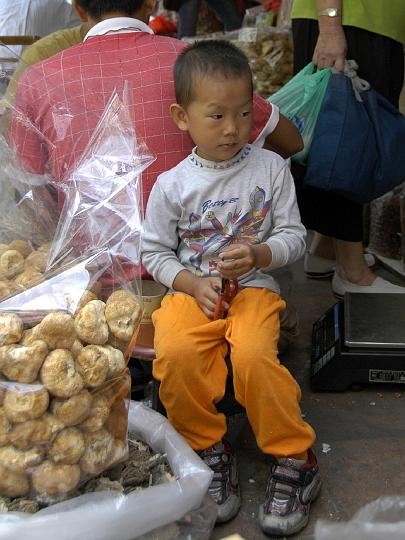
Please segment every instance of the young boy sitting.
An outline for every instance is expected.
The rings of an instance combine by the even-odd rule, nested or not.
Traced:
[[[229,350],[232,366],[235,397],[245,409],[260,449],[273,458],[264,503],[260,506],[259,520],[263,531],[272,535],[291,535],[306,527],[311,502],[318,494],[321,483],[315,456],[311,449],[315,439],[314,431],[302,418],[299,405],[300,388],[287,369],[278,361],[279,313],[286,307],[270,270],[292,263],[303,255],[305,248],[305,229],[301,223],[291,174],[285,161],[274,153],[247,144],[252,128],[252,76],[247,59],[241,51],[227,42],[207,41],[197,43],[180,54],[174,68],[176,103],[171,106],[172,118],[181,130],[188,131],[196,145],[191,155],[171,170],[159,176],[148,201],[143,242],[143,261],[153,278],[171,289],[154,315],[156,360],[153,365],[154,377],[160,381],[160,398],[174,427],[213,470],[214,476],[209,491],[218,506],[218,521],[227,521],[237,514],[240,502],[235,458],[229,445],[223,438],[226,433],[226,418],[214,406],[224,397],[227,374],[225,359]],[[213,317],[224,280],[238,281],[238,291],[232,301],[222,301],[223,318]]]

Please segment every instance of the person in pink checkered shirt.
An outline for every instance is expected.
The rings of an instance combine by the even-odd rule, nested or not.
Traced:
[[[67,177],[84,150],[93,130],[113,92],[122,90],[125,80],[131,83],[133,97],[131,109],[138,134],[157,156],[157,160],[143,174],[143,190],[145,207],[151,189],[158,175],[176,165],[190,153],[193,143],[188,134],[180,131],[170,117],[169,108],[175,101],[173,78],[173,65],[178,55],[188,44],[172,38],[154,35],[147,23],[156,6],[156,0],[74,0],[74,5],[82,20],[88,22],[91,27],[83,42],[27,69],[19,83],[16,94],[16,108],[19,112],[12,122],[11,138],[22,167],[27,171],[41,175],[48,171],[56,183]],[[271,105],[256,95],[254,102],[254,128],[250,142],[275,150],[285,158],[302,149],[302,139],[297,129]],[[20,122],[21,113],[28,122]]]

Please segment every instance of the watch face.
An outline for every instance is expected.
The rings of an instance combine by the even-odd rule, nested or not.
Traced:
[[[329,8],[328,11],[328,15],[334,17],[338,15],[338,10],[335,8]]]

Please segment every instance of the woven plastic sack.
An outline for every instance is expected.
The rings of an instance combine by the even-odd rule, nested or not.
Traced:
[[[283,87],[269,98],[270,103],[278,106],[281,113],[292,121],[300,131],[304,141],[304,149],[292,157],[295,162],[305,165],[313,137],[318,116],[328,85],[330,77],[332,72],[329,68],[318,71],[314,71],[316,68],[312,62],[306,66],[297,74]]]

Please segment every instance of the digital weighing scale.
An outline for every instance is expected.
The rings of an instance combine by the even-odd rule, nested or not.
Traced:
[[[338,391],[347,389],[353,385],[375,383],[394,383],[405,384],[405,294],[346,293],[344,299],[334,305],[313,325],[311,359],[311,385],[314,390]]]

